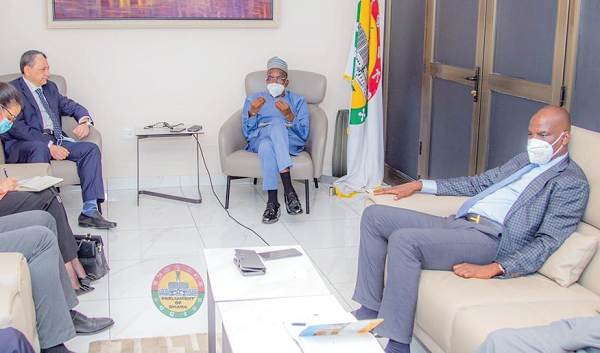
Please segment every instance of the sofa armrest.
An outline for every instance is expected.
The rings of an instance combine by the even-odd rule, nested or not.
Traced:
[[[90,126],[90,132],[88,136],[82,139],[78,139],[72,132],[77,126],[77,123],[74,118],[65,116],[62,119],[62,123],[63,131],[70,137],[77,141],[82,141],[95,143],[102,151],[102,137],[100,133],[94,126]]]
[[[238,150],[244,149],[247,144],[247,142],[243,134],[241,121],[242,117],[242,110],[240,109],[231,116],[222,126],[219,131],[219,135],[218,139],[221,168],[224,172],[225,166],[225,158],[229,155]]]
[[[17,180],[39,176],[49,175],[52,176],[51,167],[49,163],[21,163],[19,164],[0,164],[0,168],[5,169],[8,176],[12,178],[16,178]],[[2,171],[1,176],[3,180],[4,174]]]
[[[36,351],[39,351],[39,344],[36,326],[35,306],[33,302],[31,282],[28,265],[23,255],[19,253],[0,253],[0,287],[0,328],[13,327],[23,333],[27,338]]]
[[[365,202],[365,207],[373,204],[397,207],[434,215],[442,217],[446,217],[455,213],[468,198],[469,197],[447,196],[438,196],[430,194],[416,193],[411,196],[398,200],[394,200],[394,195],[369,195]]]

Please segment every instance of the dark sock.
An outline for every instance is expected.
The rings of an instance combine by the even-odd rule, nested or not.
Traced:
[[[292,185],[292,182],[290,172],[288,171],[289,172],[280,173],[284,189],[284,193],[287,194],[291,192],[295,192],[295,190]]]
[[[388,353],[410,353],[410,345],[392,340],[390,339],[387,346],[386,345],[385,352]]]
[[[357,320],[359,320],[376,319],[378,316],[378,312],[370,309],[363,306],[362,306],[353,313]]]
[[[272,203],[276,204],[278,203],[277,196],[277,190],[268,190],[268,199],[267,203]]]
[[[66,347],[64,344],[59,344],[59,345],[52,347],[44,349],[41,349],[41,352],[44,353],[65,353],[70,352]]]

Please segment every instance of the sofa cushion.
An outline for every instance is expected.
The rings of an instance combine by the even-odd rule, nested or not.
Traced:
[[[582,169],[587,177],[590,188],[590,194],[587,207],[583,216],[582,221],[600,229],[600,212],[597,211],[600,209],[600,159],[597,154],[591,152],[600,150],[600,133],[599,133],[573,126],[572,129],[572,138],[569,144],[569,152],[570,156]]]
[[[469,352],[452,349],[454,330],[462,327],[456,323],[460,313],[470,308],[483,307],[514,306],[522,305],[527,306],[540,305],[557,306],[556,310],[564,314],[563,318],[573,317],[582,312],[594,312],[600,303],[600,298],[594,293],[577,283],[567,288],[561,287],[551,280],[539,274],[512,279],[497,279],[485,280],[460,278],[449,271],[438,271],[424,270],[421,277],[415,322],[444,352]],[[469,327],[476,327],[484,324],[475,320]],[[519,317],[524,315],[519,314],[512,318],[515,322],[521,322]],[[477,329],[487,332],[485,327],[481,326]],[[510,327],[502,322],[500,327]],[[570,310],[580,306],[581,310]],[[533,321],[523,321],[527,325]]]
[[[576,282],[585,268],[586,268],[596,251],[598,244],[598,238],[594,236],[588,236],[575,232],[567,239],[555,253],[550,256],[538,272],[547,277],[555,281],[563,287],[567,287]]]

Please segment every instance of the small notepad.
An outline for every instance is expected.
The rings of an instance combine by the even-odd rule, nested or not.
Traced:
[[[20,191],[38,192],[49,188],[63,181],[64,179],[51,176],[37,176],[32,178],[17,181],[17,190]]]

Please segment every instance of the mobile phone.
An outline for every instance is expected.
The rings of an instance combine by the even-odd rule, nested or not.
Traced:
[[[257,254],[265,260],[268,260],[277,259],[296,256],[300,256],[303,254],[294,248],[289,248],[291,249],[284,249],[259,253]]]
[[[193,125],[187,128],[188,133],[189,132],[197,132],[201,130],[202,130],[202,126],[200,125]]]
[[[233,260],[240,273],[244,276],[266,274],[266,268],[255,251],[251,250],[235,249],[235,255]]]
[[[177,133],[182,132],[186,130],[185,127],[181,128],[177,127],[179,128],[173,128],[169,131],[172,133]]]

